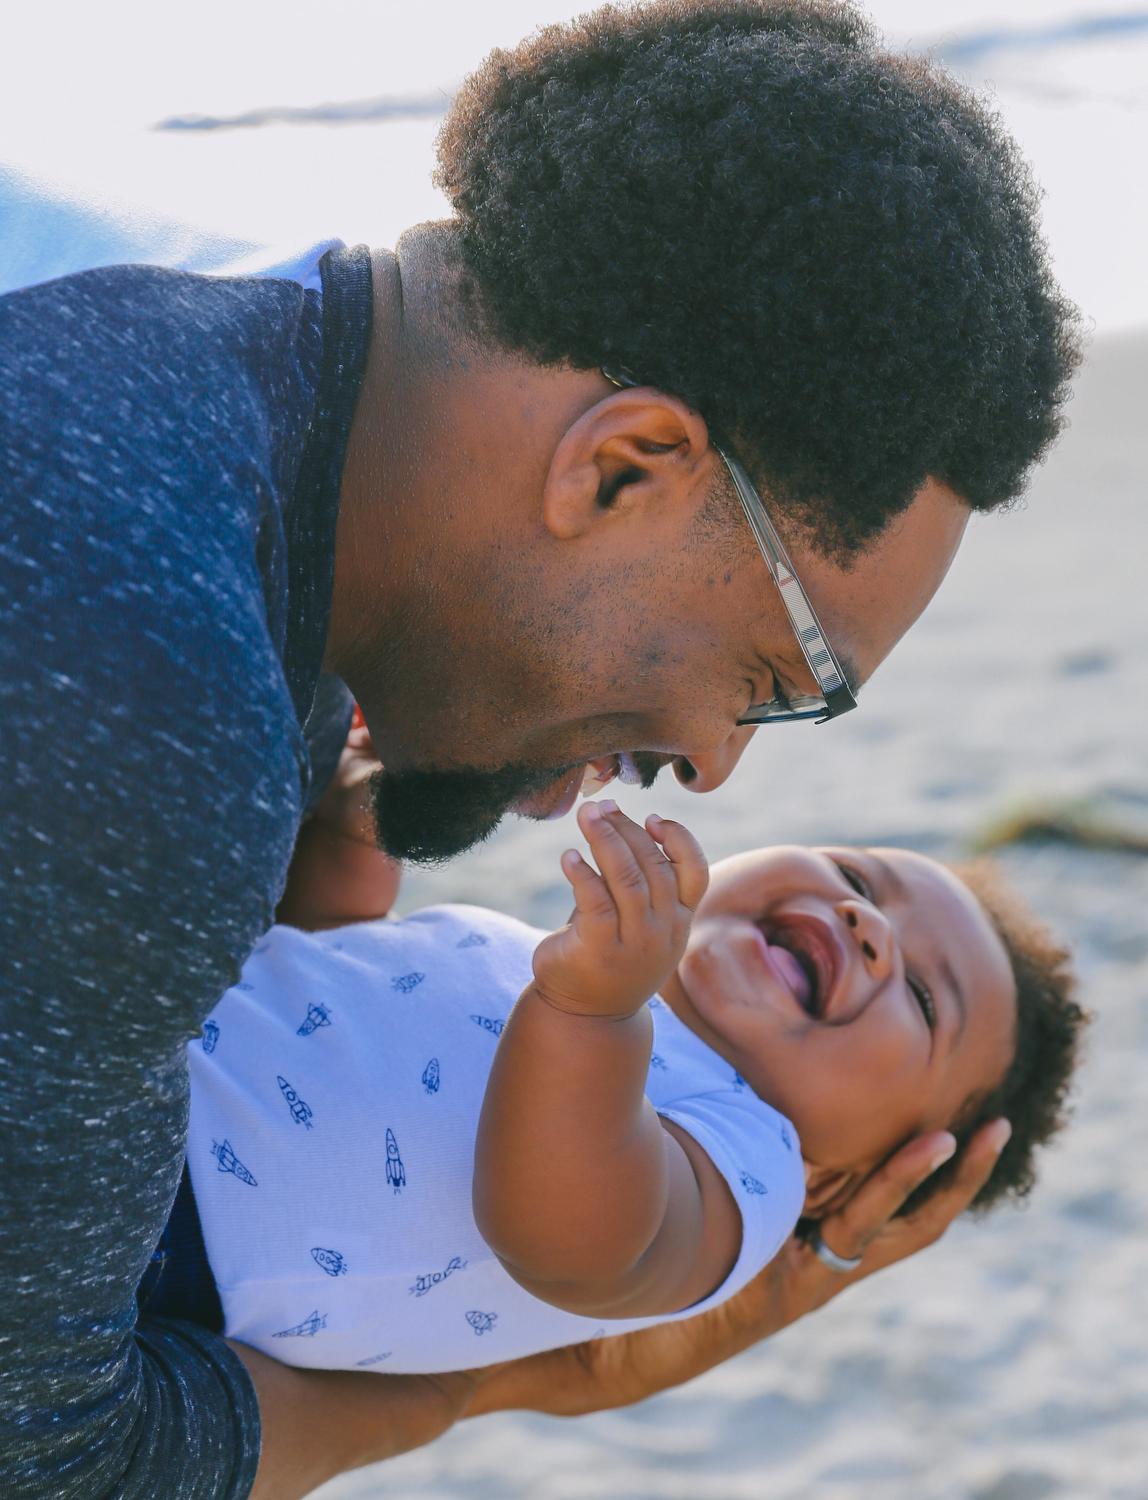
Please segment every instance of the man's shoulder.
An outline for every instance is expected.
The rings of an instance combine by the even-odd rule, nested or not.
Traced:
[[[320,339],[317,317],[312,340],[298,338],[299,309],[310,295],[294,285],[214,279],[152,267],[108,267],[38,285],[0,298],[0,520],[8,542],[0,560],[0,598],[8,608],[7,646],[30,678],[47,667],[49,634],[64,655],[59,668],[103,692],[113,682],[138,715],[161,680],[219,708],[225,683],[279,714],[285,693],[267,614],[280,593],[260,573],[260,547],[282,553],[281,514],[295,477],[314,401]],[[294,326],[277,333],[274,310],[286,310]]]
[[[118,265],[86,270],[7,293],[0,298],[0,327],[4,334],[0,368],[19,371],[31,361],[60,367],[103,350],[125,370],[137,369],[141,360],[148,359],[153,378],[191,352],[210,366],[231,362],[236,354],[260,353],[262,364],[271,369],[277,354],[317,352],[319,333],[319,297],[290,279],[245,276],[221,277],[149,265]]]
[[[90,270],[0,297],[0,468],[5,476],[0,504],[12,508],[13,525],[30,510],[66,509],[75,547],[113,534],[119,539],[112,565],[122,574],[133,550],[178,549],[178,537],[194,533],[198,545],[209,549],[258,524],[270,494],[290,491],[310,419],[319,375],[321,331],[318,297],[289,282],[210,277],[147,266],[118,266]]]

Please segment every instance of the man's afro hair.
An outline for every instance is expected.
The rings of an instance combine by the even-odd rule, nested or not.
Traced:
[[[1037,220],[1039,189],[993,111],[927,59],[886,52],[867,21],[851,6],[830,0],[652,0],[632,7],[606,6],[570,23],[545,27],[512,50],[496,50],[462,86],[440,132],[437,180],[454,204],[468,300],[489,337],[542,363],[589,369],[610,361],[691,403],[739,454],[778,509],[844,562],[908,505],[927,475],[943,480],[978,510],[1013,500],[1058,431],[1069,378],[1079,359],[1078,315],[1053,280]]]

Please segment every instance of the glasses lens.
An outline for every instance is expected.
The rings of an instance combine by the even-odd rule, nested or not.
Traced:
[[[813,695],[794,695],[785,701],[775,700],[752,705],[737,722],[742,726],[824,718],[828,713],[828,706],[822,697]]]

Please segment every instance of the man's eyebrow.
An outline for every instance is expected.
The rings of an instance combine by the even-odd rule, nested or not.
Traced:
[[[837,658],[847,685],[855,698],[859,694],[861,685],[860,674],[855,659],[847,653],[838,653]],[[786,667],[791,674],[803,671],[811,672],[808,662],[797,646],[792,652],[777,656],[777,662]],[[772,667],[772,663],[759,656],[767,667]]]
[[[939,970],[953,996],[958,1014],[958,1023],[951,1040],[951,1048],[959,1043],[967,1025],[968,1015],[968,1005],[966,996],[957,976],[946,954],[941,950],[937,961]],[[906,900],[911,899],[901,878],[893,867],[872,850],[866,850],[867,857],[877,869],[885,885],[896,895]]]

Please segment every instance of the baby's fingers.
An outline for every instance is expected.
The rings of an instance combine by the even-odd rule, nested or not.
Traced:
[[[575,902],[575,914],[597,921],[607,919],[615,923],[617,914],[614,901],[604,880],[576,850],[569,849],[561,856],[561,867],[572,888]]]
[[[587,840],[623,924],[636,916],[641,917],[648,911],[650,894],[646,873],[630,842],[607,814],[610,804],[604,807],[594,802],[586,802],[579,811],[578,822]]]
[[[689,910],[696,910],[707,888],[709,877],[708,863],[699,843],[690,831],[679,823],[651,814],[646,820],[646,826],[651,836],[660,845],[675,874],[679,899]]]

